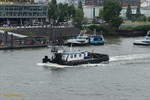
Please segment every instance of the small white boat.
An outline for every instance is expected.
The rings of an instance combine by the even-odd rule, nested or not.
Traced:
[[[88,45],[89,43],[89,39],[88,35],[84,34],[79,34],[79,35],[71,39],[69,39],[65,41],[65,45],[72,46],[70,45],[75,46],[79,46]]]
[[[145,39],[137,40],[132,44],[137,45],[150,45],[150,31],[148,31],[146,36],[143,38]]]

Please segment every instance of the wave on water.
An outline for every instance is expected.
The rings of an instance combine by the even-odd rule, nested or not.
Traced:
[[[112,62],[125,61],[130,60],[134,60],[143,59],[150,58],[150,54],[146,53],[148,54],[136,54],[128,55],[124,55],[118,56],[110,57],[110,60],[108,61]]]

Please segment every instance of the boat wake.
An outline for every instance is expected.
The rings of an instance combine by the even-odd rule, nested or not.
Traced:
[[[134,60],[138,60],[143,59],[150,58],[150,54],[133,54],[131,55],[126,55],[118,56],[110,57],[110,60],[108,61],[113,62],[123,61]]]
[[[50,63],[39,63],[36,65],[40,66],[49,67],[47,68],[56,69],[69,68],[82,67],[91,67],[106,66],[111,66],[112,64],[116,64],[120,63],[118,64],[130,63],[130,62],[134,63],[138,63],[137,60],[146,60],[144,59],[150,60],[146,58],[150,58],[150,53],[148,54],[138,54],[126,55],[116,56],[110,57],[109,64],[104,63],[92,64],[84,64],[75,66],[61,65]]]

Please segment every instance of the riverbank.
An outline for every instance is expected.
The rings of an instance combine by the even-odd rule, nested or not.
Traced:
[[[9,35],[7,37],[6,33],[5,35],[1,34],[0,44],[1,48],[0,49],[2,50],[9,49],[13,49],[30,48],[45,47],[50,43],[63,44],[64,40],[69,38],[77,36],[80,32],[80,29],[72,27],[68,27],[64,28],[60,27],[51,28],[45,27],[41,27],[37,28],[6,28],[2,29],[4,30],[18,34],[26,36],[25,38],[22,38]],[[89,30],[85,33],[89,34],[93,34],[94,33],[92,30],[96,29],[97,33],[95,34],[102,34],[105,36],[114,37],[118,36],[125,37],[132,37],[145,36],[147,32],[150,28],[150,25],[145,25],[133,27],[130,26],[126,27],[122,27],[118,30],[116,31],[112,31],[112,29],[108,30],[109,28],[105,25],[91,25],[89,29],[91,30],[89,32]],[[100,31],[102,30],[103,32]]]
[[[58,39],[70,37],[78,35],[80,32],[81,31],[77,28],[72,27],[62,28],[56,28],[58,27],[54,28],[48,28],[44,27],[46,28],[17,28],[13,30],[10,31],[16,33],[24,35],[26,35],[30,37],[44,37],[51,40],[54,39]]]
[[[87,29],[89,34],[93,33],[93,29],[94,31],[96,28],[97,34],[103,34],[105,36],[115,36],[130,37],[145,36],[150,29],[150,24],[146,25],[128,25],[130,24],[126,25],[128,24],[124,25],[121,25],[119,29],[113,29],[111,28],[106,24],[102,25],[91,25],[85,28]]]
[[[0,50],[16,49],[29,48],[30,48],[47,47],[50,42],[51,44],[51,40],[52,41],[58,44],[63,44],[64,39],[65,39],[76,36],[77,35],[80,33],[80,30],[76,28],[70,27],[64,28],[56,27],[54,28],[40,27],[38,28],[7,28],[3,28],[4,31],[0,33]],[[25,37],[17,37],[13,35],[14,34],[20,35],[27,36]],[[11,33],[13,34],[9,34],[10,33]]]
[[[59,27],[52,28],[48,27],[40,27],[38,28],[2,28],[2,30],[4,30],[12,32],[19,34],[24,35],[31,37],[44,37],[48,40],[57,40],[55,39],[60,40],[65,39],[76,36],[80,33],[80,29],[72,27],[65,27],[67,28]],[[87,33],[88,34],[93,34],[93,30],[96,29],[98,35],[99,34],[103,34],[105,36],[120,36],[131,37],[142,36],[146,35],[147,32],[150,28],[150,24],[145,24],[139,25],[138,23],[135,27],[135,25],[132,25],[132,26],[126,23],[121,26],[119,30],[115,31],[112,29],[111,29],[106,25],[90,25],[87,29],[86,27]]]

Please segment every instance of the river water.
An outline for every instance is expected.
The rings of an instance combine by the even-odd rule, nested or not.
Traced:
[[[41,58],[45,55],[50,54],[50,50],[48,48],[40,49],[29,49],[9,51],[0,51],[0,100],[150,100],[150,47],[144,46],[135,46],[132,44],[134,40],[138,39],[142,39],[142,36],[137,38],[107,38],[107,43],[103,46],[94,46],[75,48],[76,49],[92,51],[100,53],[105,53],[110,55],[110,64],[101,64],[95,67],[82,67],[66,68],[59,70],[55,70],[35,65],[39,62],[41,62]]]

